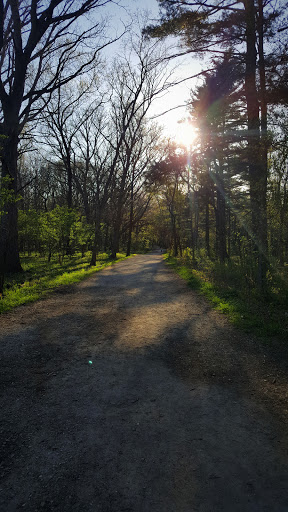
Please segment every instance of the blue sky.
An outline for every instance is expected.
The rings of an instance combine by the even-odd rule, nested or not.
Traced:
[[[177,122],[188,115],[185,107],[174,108],[184,104],[186,100],[188,100],[191,87],[195,84],[195,80],[188,80],[180,85],[174,87],[162,98],[155,101],[150,113],[151,116],[156,116],[164,112],[169,109],[173,109],[168,113],[157,118],[157,121],[164,126],[167,136],[175,136],[179,138],[179,134],[183,129],[181,125]],[[159,10],[157,0],[120,0],[121,7],[111,3],[106,9],[112,33],[121,33],[123,25],[130,19],[129,12],[134,13],[138,10],[147,10],[151,12],[151,19],[158,17]],[[180,65],[176,73],[177,79],[180,80],[195,74],[201,70],[201,66],[190,56],[174,60],[171,66]],[[114,56],[118,48],[111,46],[106,53],[108,58]]]

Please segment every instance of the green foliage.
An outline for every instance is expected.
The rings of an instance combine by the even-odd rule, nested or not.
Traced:
[[[0,218],[5,212],[5,205],[6,205],[14,201],[15,201],[15,197],[14,192],[11,188],[10,186],[11,182],[11,178],[8,176],[4,177],[0,177]]]
[[[288,300],[287,287],[282,285],[287,279],[288,275],[268,276],[270,287],[269,292],[265,298],[259,296],[249,280],[249,275],[245,274],[239,262],[233,260],[224,265],[217,262],[213,262],[203,257],[197,262],[197,268],[193,268],[189,253],[185,253],[183,258],[174,258],[168,254],[164,257],[166,261],[193,289],[198,291],[208,299],[215,309],[227,315],[233,324],[243,330],[265,338],[277,337],[284,341],[287,337],[288,321]]]
[[[73,251],[80,249],[83,257],[92,239],[94,234],[94,230],[92,225],[87,224],[84,218],[79,218],[81,219],[75,221],[71,226],[70,235],[70,241],[73,246]]]
[[[159,3],[162,9],[166,9],[161,11],[162,15],[159,24],[155,25],[149,25],[144,29],[143,33],[147,36],[154,38],[164,38],[168,36],[174,36],[179,37],[180,34],[184,38],[186,45],[190,46],[197,49],[197,41],[201,36],[201,31],[207,30],[209,26],[206,21],[206,16],[200,14],[198,10],[194,12],[186,9],[183,5],[179,5],[179,2],[175,3],[160,0]]]
[[[148,252],[152,247],[155,242],[155,234],[153,230],[153,226],[150,224],[146,225],[148,226],[143,227],[139,233],[140,234],[132,233],[132,244],[133,250],[135,250],[139,252]]]
[[[38,212],[33,209],[27,211],[19,210],[18,215],[19,237],[19,242],[21,247],[29,252],[30,252],[34,249],[39,248],[40,244],[41,231],[40,226],[40,216]]]
[[[68,259],[61,265],[57,257],[52,257],[49,262],[35,254],[29,257],[23,257],[21,261],[24,271],[20,274],[7,275],[4,291],[4,296],[0,302],[0,313],[6,312],[20,305],[35,301],[59,287],[73,284],[79,282],[103,268],[114,264],[106,253],[98,255],[97,265],[93,267],[90,266],[90,255],[83,258],[79,253]],[[126,258],[124,254],[117,254],[117,262]]]
[[[41,243],[48,255],[56,253],[60,256],[64,257],[67,250],[67,244],[70,243],[70,238],[72,227],[76,222],[77,216],[77,211],[70,209],[65,206],[61,207],[57,205],[52,211],[46,212],[40,216],[40,237]]]
[[[30,209],[26,211],[19,210],[19,241],[21,249],[29,254],[34,251],[39,251],[39,253],[44,254],[50,259],[53,254],[57,254],[61,261],[69,250],[70,254],[80,250],[83,257],[93,236],[93,226],[87,224],[85,220],[79,216],[78,210],[70,209],[65,206],[56,206],[53,210],[46,212],[38,212],[34,209]]]
[[[106,253],[98,255],[96,266],[90,266],[91,255],[87,252],[94,233],[93,226],[88,224],[76,209],[70,209],[65,206],[56,206],[52,211],[38,212],[34,209],[24,210],[19,210],[19,243],[22,250],[21,262],[24,272],[20,274],[7,275],[6,278],[3,297],[0,302],[0,313],[8,311],[15,307],[38,299],[58,287],[78,282],[104,267],[113,264]],[[117,254],[117,261],[125,258],[124,254]]]

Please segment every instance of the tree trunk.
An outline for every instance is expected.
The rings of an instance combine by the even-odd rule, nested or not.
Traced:
[[[191,239],[192,257],[194,263],[195,261],[195,238],[193,216],[193,211],[191,195],[189,199],[190,213],[190,235]]]
[[[109,242],[109,225],[107,221],[105,224],[105,232],[103,248],[103,252],[106,253],[107,251],[108,246]]]
[[[197,200],[196,193],[190,186],[190,167],[188,170],[188,198],[189,204],[190,226],[190,235],[191,241],[190,245],[192,249],[192,257],[193,265],[195,262],[195,251],[197,243]],[[194,219],[193,221],[193,217],[194,215]]]
[[[199,250],[198,249],[199,229],[199,207],[198,192],[196,189],[194,192],[194,213],[195,211],[194,220],[194,241],[195,251]]]
[[[21,272],[22,270],[19,253],[18,240],[18,214],[16,201],[17,193],[17,158],[18,136],[14,134],[12,135],[6,135],[2,141],[1,148],[2,177],[10,179],[7,186],[11,194],[12,198],[4,207],[4,212],[1,218],[0,245],[0,267],[1,281],[3,281],[5,272]]]
[[[231,210],[229,205],[227,206],[228,220],[228,225],[227,242],[227,255],[228,259],[230,259],[231,253]]]
[[[285,177],[285,178],[283,190],[283,200],[281,205],[280,203],[280,223],[279,230],[280,234],[279,239],[279,261],[281,266],[285,265],[284,264],[285,256],[285,240],[284,229],[285,225],[284,221],[287,208],[287,184],[288,176]]]
[[[120,237],[122,221],[124,200],[124,193],[125,189],[126,181],[129,166],[126,162],[126,167],[124,168],[119,189],[118,191],[114,223],[113,228],[111,256],[112,260],[117,258],[117,252],[119,252],[120,246]],[[127,159],[128,163],[130,158],[128,154]]]
[[[208,199],[206,203],[205,214],[205,240],[206,250],[208,258],[212,257],[211,256],[210,249],[210,215],[209,204]]]
[[[260,280],[262,284],[266,285],[266,274],[268,266],[268,238],[267,215],[267,190],[268,168],[268,149],[267,126],[267,108],[266,85],[265,60],[264,55],[264,29],[263,6],[263,0],[258,0],[258,33],[259,41],[258,45],[259,63],[260,87],[260,100],[261,118],[260,125],[261,129],[260,154],[261,176],[260,185],[260,195],[259,199],[260,205],[260,215],[261,219],[260,230],[260,240],[262,249],[260,255],[261,262],[259,270],[260,274]]]
[[[120,239],[122,220],[123,212],[124,196],[125,182],[126,184],[127,169],[124,171],[121,180],[121,184],[119,190],[116,210],[115,214],[115,219],[113,225],[112,245],[111,252],[111,259],[117,259],[117,253],[120,249]]]
[[[66,163],[67,181],[67,205],[69,209],[72,209],[73,205],[73,197],[72,176],[72,167],[71,158],[69,154],[67,157]],[[65,244],[66,246],[65,251],[67,256],[71,256],[72,254],[72,250],[71,246],[70,235],[68,235]]]
[[[133,171],[131,185],[130,205],[129,223],[128,234],[127,250],[126,255],[127,257],[130,256],[131,252],[132,232],[133,226],[134,206],[134,168],[133,166]]]
[[[173,243],[173,256],[176,257],[178,256],[178,241],[176,223],[176,216],[175,214],[171,212],[172,231]]]
[[[218,220],[217,227],[218,227],[217,232],[217,240],[218,256],[221,263],[225,262],[227,258],[226,241],[226,211],[225,198],[223,194],[223,190],[217,187],[217,216]]]
[[[97,255],[99,251],[99,245],[101,230],[100,225],[101,227],[101,219],[99,215],[97,219],[96,217],[95,225],[94,238],[92,249],[90,264],[90,266],[94,266],[96,265]]]
[[[112,240],[111,257],[112,259],[116,259],[117,257],[117,252],[119,252],[120,242],[120,241],[121,219],[118,217],[115,222],[114,225],[113,235]]]
[[[73,207],[73,190],[72,167],[71,158],[69,154],[65,163],[66,163],[67,181],[67,205],[69,209]]]
[[[128,235],[127,248],[126,255],[127,257],[130,256],[131,252],[132,232],[133,224],[133,202],[131,202],[130,211],[129,222]]]
[[[256,61],[257,57],[256,46],[256,37],[255,8],[253,0],[244,0],[246,19],[246,59],[245,82],[245,92],[247,107],[248,129],[248,159],[250,190],[252,229],[254,244],[254,253],[258,261],[258,275],[256,276],[258,287],[262,291],[266,285],[266,267],[265,256],[267,248],[267,223],[266,204],[267,182],[267,160],[265,165],[263,156],[260,131],[259,101],[256,84]]]

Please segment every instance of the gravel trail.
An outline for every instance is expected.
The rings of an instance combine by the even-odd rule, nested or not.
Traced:
[[[235,330],[222,315],[212,310],[205,300],[192,290],[164,264],[159,252],[131,258],[106,269],[79,285],[61,289],[43,300],[0,317],[0,355],[1,359],[0,394],[1,421],[0,430],[0,510],[4,512],[24,511],[65,512],[288,512],[287,360],[256,340]]]

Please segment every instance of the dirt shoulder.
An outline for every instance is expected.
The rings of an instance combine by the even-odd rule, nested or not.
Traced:
[[[61,290],[48,298],[0,317],[0,352],[1,356],[0,399],[1,414],[0,509],[5,511],[117,512],[121,511],[150,512],[240,512],[251,511],[288,512],[288,404],[288,380],[287,359],[281,349],[274,350],[232,328],[224,317],[211,309],[205,300],[192,290],[164,264],[160,254],[149,254],[124,261],[99,273],[81,284]]]

